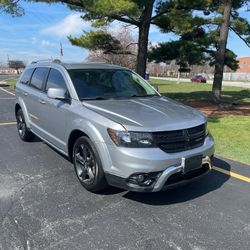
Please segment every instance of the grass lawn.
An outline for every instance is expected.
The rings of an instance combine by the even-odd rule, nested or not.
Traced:
[[[209,129],[215,140],[216,154],[236,160],[250,165],[250,116],[226,116],[222,117],[209,117]]]
[[[206,101],[211,102],[212,98],[211,94],[212,86],[211,84],[187,83],[178,83],[166,80],[152,79],[149,83],[158,85],[159,90],[161,94],[180,101],[193,101],[197,100],[202,101]],[[250,89],[245,88],[237,87],[224,86],[222,93],[222,102],[235,102],[241,104],[250,104]]]
[[[213,116],[209,117],[209,128],[211,133],[214,137],[216,146],[216,154],[236,160],[250,165],[250,116],[227,115],[229,116]],[[211,91],[212,85],[208,84],[181,83],[179,84],[170,81],[153,79],[150,82],[158,85],[161,94],[180,101],[198,101],[211,102]],[[235,87],[230,87],[226,86],[223,87],[222,98],[224,102],[235,102],[241,104],[250,105],[250,89]]]
[[[11,89],[15,89],[14,88],[16,84],[16,81],[18,80],[10,80],[6,82],[8,83],[6,84],[9,84],[9,86]]]

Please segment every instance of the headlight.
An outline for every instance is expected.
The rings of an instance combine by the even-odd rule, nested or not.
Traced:
[[[144,148],[153,147],[154,143],[153,142],[153,137],[152,133],[142,132],[135,132],[119,131],[108,128],[108,133],[113,142],[118,146],[121,146],[135,148]]]

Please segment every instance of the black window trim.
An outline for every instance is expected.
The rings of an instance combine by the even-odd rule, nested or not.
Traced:
[[[50,66],[49,69],[45,79],[45,82],[43,88],[43,92],[47,94],[46,89],[48,79],[50,72],[52,68]]]
[[[68,98],[71,99],[71,97],[66,81],[64,75],[60,72],[61,71],[55,68],[50,67],[46,76],[45,81],[43,88],[43,91],[46,95],[47,93],[46,88],[48,80],[49,75],[51,70],[54,69],[52,70],[57,70],[61,75],[64,80],[66,88],[66,93]]]
[[[19,83],[23,85],[29,86],[31,81],[31,79],[35,70],[35,68],[28,68],[23,72],[22,78],[21,76]],[[21,81],[23,76],[24,76],[25,72],[31,69],[32,71],[32,72],[27,83],[28,84],[26,84]]]

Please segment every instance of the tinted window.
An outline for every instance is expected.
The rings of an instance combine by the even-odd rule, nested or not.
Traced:
[[[29,69],[25,70],[25,71],[22,76],[20,80],[20,83],[25,84],[27,85],[29,82],[32,74],[34,70],[35,69]]]
[[[43,83],[44,79],[47,74],[48,68],[36,68],[35,72],[33,73],[30,85],[37,89],[41,90],[42,88]]]
[[[77,69],[75,70],[68,70],[78,95],[80,99],[120,98],[146,97],[149,96],[158,95],[150,85],[131,71],[125,70],[108,70],[110,69],[92,70]]]
[[[50,88],[61,88],[65,90],[67,90],[66,84],[62,75],[58,70],[52,69],[51,69],[49,74],[46,87],[46,91]]]

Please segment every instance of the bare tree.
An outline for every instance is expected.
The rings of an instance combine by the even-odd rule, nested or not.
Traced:
[[[21,69],[25,68],[25,64],[24,61],[18,60],[10,60],[8,63],[9,67],[15,69],[16,69],[18,75],[20,73],[19,70],[20,69]]]
[[[135,70],[136,66],[137,46],[136,40],[137,39],[132,36],[132,31],[125,27],[120,31],[112,31],[112,35],[117,39],[119,40],[122,46],[124,53],[115,54],[113,53],[104,53],[103,51],[99,50],[94,51],[90,51],[89,55],[87,58],[88,61],[104,62],[108,63],[115,64]]]

